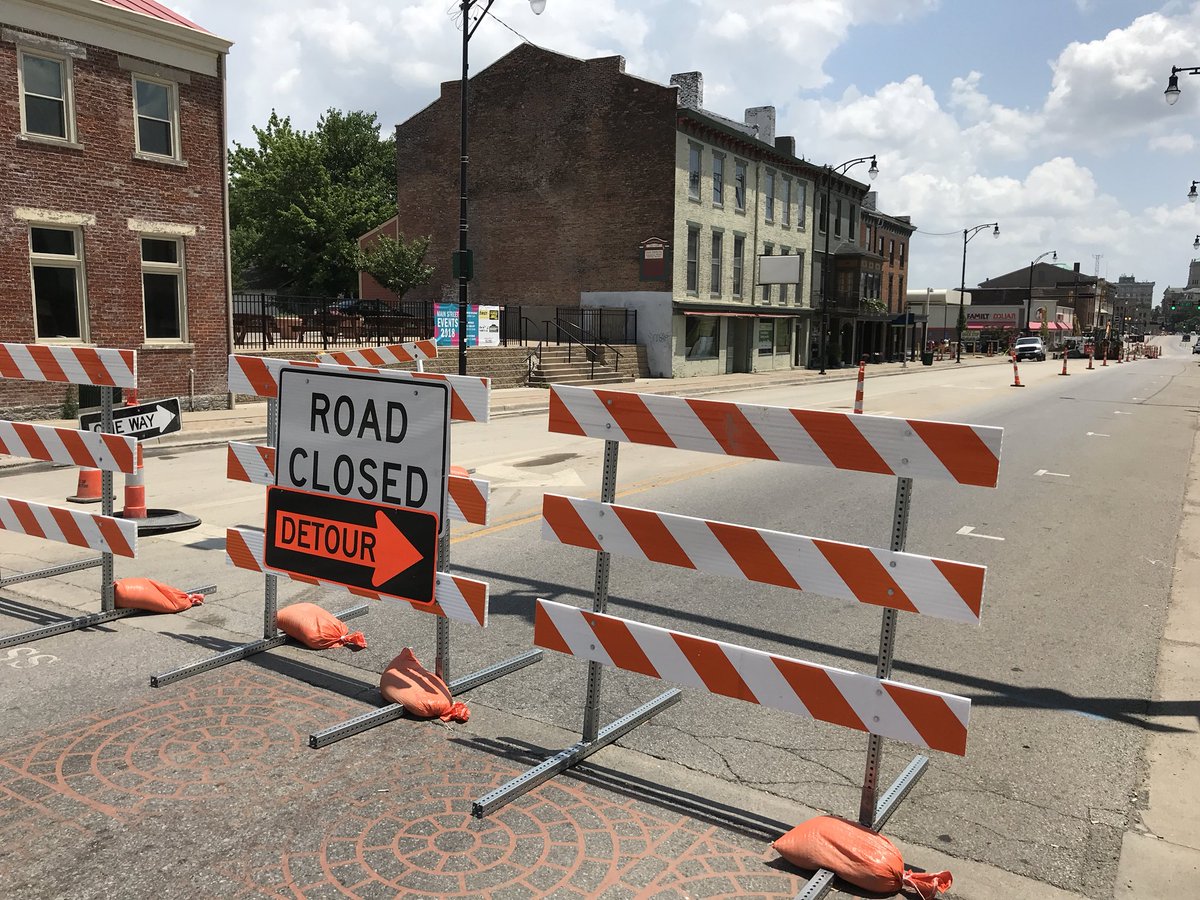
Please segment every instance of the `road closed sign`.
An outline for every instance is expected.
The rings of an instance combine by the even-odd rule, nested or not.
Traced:
[[[280,371],[276,464],[276,485],[306,491],[436,514],[439,523],[445,523],[446,483],[449,465],[449,388],[446,383],[401,381],[384,376],[284,368]]]

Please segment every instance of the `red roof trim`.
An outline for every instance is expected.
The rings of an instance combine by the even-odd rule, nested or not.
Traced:
[[[96,0],[110,6],[116,7],[202,32],[209,33],[207,30],[153,0]]]

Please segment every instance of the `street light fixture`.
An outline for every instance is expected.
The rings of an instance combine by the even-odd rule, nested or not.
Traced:
[[[831,188],[834,174],[842,175],[858,164],[869,161],[868,178],[873,181],[879,173],[875,154],[849,160],[835,167],[826,166],[825,215],[825,242],[822,262],[821,319],[819,349],[820,357],[820,375],[826,374],[827,339],[828,323],[828,300],[830,233],[832,229],[831,216]]]
[[[959,307],[957,326],[957,348],[956,363],[961,364],[961,352],[963,336],[963,329],[965,325],[965,312],[963,304],[963,300],[965,293],[965,276],[967,245],[969,241],[980,232],[988,228],[993,228],[992,236],[997,239],[1000,235],[998,223],[994,222],[979,225],[963,230],[963,244],[962,267],[960,284]]]
[[[1030,322],[1030,316],[1032,295],[1033,279],[1033,270],[1037,263],[1050,254],[1053,260],[1057,260],[1057,251],[1048,251],[1038,256],[1031,262],[1029,272],[1029,284],[1026,311],[1026,329],[1031,335],[1033,332]]]
[[[1200,67],[1174,67],[1173,65],[1167,88],[1164,92],[1165,101],[1170,105],[1175,105],[1178,101],[1179,97],[1181,93],[1178,82],[1178,74],[1181,73],[1192,75],[1200,74]]]
[[[1193,244],[1193,249],[1200,250],[1200,234],[1197,234]]]
[[[1187,198],[1190,202],[1195,203],[1199,195],[1197,189],[1198,181],[1193,180],[1189,191],[1187,195]]]
[[[452,256],[452,270],[459,283],[458,300],[459,307],[458,324],[458,374],[467,375],[468,284],[473,274],[473,258],[468,246],[468,44],[475,31],[488,13],[495,0],[460,0],[459,7],[462,18],[462,70],[460,86],[460,180],[459,241],[457,250]],[[544,11],[547,0],[529,0],[531,10],[538,16]],[[470,12],[482,4],[482,9],[472,26],[470,19]]]

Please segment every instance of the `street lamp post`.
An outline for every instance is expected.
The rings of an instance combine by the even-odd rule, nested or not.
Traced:
[[[997,222],[976,225],[972,228],[963,230],[963,247],[959,302],[959,312],[957,324],[957,354],[956,363],[961,364],[961,353],[963,337],[963,329],[965,325],[965,312],[963,304],[965,293],[965,275],[967,248],[968,242],[981,231],[990,227],[994,238],[998,239],[1000,234]]]
[[[496,0],[460,0],[459,5],[462,21],[462,67],[460,89],[460,178],[459,235],[458,250],[453,254],[452,269],[459,282],[458,299],[458,374],[467,375],[468,284],[473,274],[473,260],[468,244],[468,92],[469,83],[468,50],[470,39]],[[529,0],[530,6],[535,15],[539,15],[544,11],[547,0]],[[470,19],[470,12],[482,4],[483,8],[472,26]]]
[[[828,323],[828,298],[830,235],[832,229],[831,214],[831,191],[834,174],[842,175],[858,164],[869,161],[868,177],[873,181],[878,174],[878,168],[875,155],[856,158],[833,167],[826,167],[825,204],[825,237],[822,270],[821,322],[819,348],[820,358],[820,375],[826,374],[827,339]]]
[[[1033,332],[1030,321],[1033,281],[1033,272],[1037,263],[1047,256],[1052,256],[1053,260],[1057,261],[1057,255],[1056,251],[1046,251],[1034,259],[1030,264],[1026,312],[1025,328],[1032,336]]]

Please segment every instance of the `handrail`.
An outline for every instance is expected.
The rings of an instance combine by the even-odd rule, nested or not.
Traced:
[[[594,379],[596,358],[597,354],[594,349],[590,351],[587,345],[580,340],[568,334],[558,321],[544,320],[543,324],[547,326],[546,336],[549,337],[549,327],[552,326],[559,332],[560,337],[565,336],[568,342],[568,362],[573,362],[572,353],[574,344],[579,344],[583,349],[589,361],[589,379]]]
[[[560,330],[565,326],[575,327],[580,333],[581,343],[586,347],[586,342],[581,339],[586,335],[593,337],[592,346],[602,345],[612,351],[616,357],[617,362],[614,368],[620,374],[620,365],[623,355],[611,345],[599,339],[590,331],[585,329],[580,325],[569,322],[560,323],[556,318],[555,324]]]

